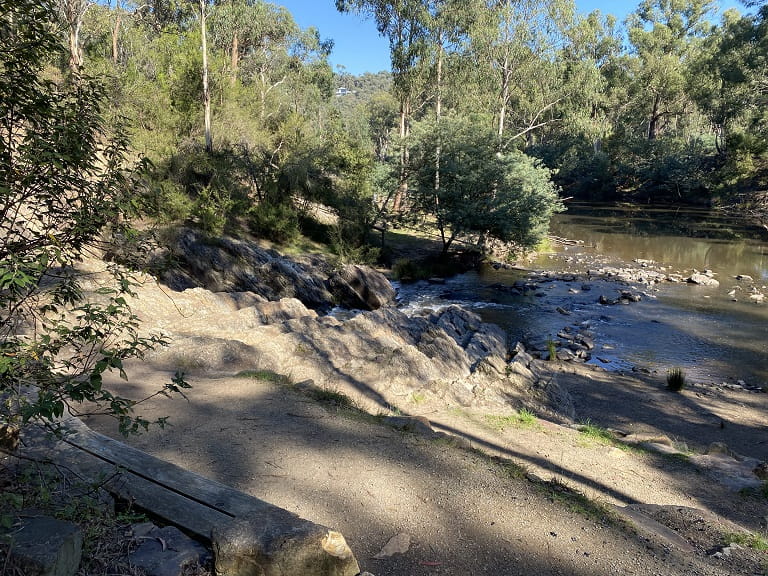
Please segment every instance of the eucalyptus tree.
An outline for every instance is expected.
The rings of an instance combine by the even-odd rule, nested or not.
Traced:
[[[417,125],[414,132],[416,142],[412,159],[413,199],[416,215],[428,215],[422,222],[433,222],[441,237],[444,254],[457,239],[474,240],[480,245],[488,238],[515,243],[527,247],[534,246],[546,233],[552,212],[561,208],[556,186],[551,182],[551,172],[538,161],[513,148],[505,151],[498,151],[498,136],[486,117],[479,115],[466,115],[446,114],[439,124],[433,119],[425,119]],[[443,149],[443,160],[439,167],[441,174],[439,189],[435,188],[435,152],[439,147]]]
[[[472,49],[482,75],[480,81],[489,93],[489,105],[495,112],[496,133],[502,147],[510,140],[526,135],[548,124],[552,117],[547,115],[560,99],[557,90],[559,83],[556,54],[563,41],[563,31],[571,20],[575,9],[572,0],[557,0],[553,2],[542,0],[486,0],[484,9],[480,11],[472,31]],[[513,132],[511,137],[506,132],[511,128]]]
[[[407,170],[409,153],[407,140],[410,132],[410,124],[415,102],[423,83],[423,60],[429,38],[428,22],[429,18],[428,7],[422,0],[336,0],[337,9],[342,12],[350,12],[372,16],[376,23],[378,32],[389,39],[393,91],[399,103],[399,114],[398,133],[400,141],[400,166],[399,183],[394,193],[392,209],[396,214],[401,211],[408,188]]]
[[[202,83],[204,118],[205,144],[205,149],[209,154],[213,152],[213,147],[211,123],[211,100],[209,84],[208,54],[207,43],[207,8],[208,0],[199,0],[199,12],[201,36],[202,68]]]
[[[622,67],[620,61],[622,41],[615,17],[611,15],[603,16],[598,10],[578,19],[565,33],[567,41],[560,55],[564,65],[563,81],[565,88],[564,103],[559,107],[564,116],[564,130],[580,134],[590,141],[594,154],[602,149],[602,143],[611,132],[617,118],[616,110],[624,100]]]
[[[86,13],[90,6],[95,3],[91,0],[56,0],[56,4],[60,17],[67,27],[68,37],[69,65],[71,73],[78,73],[83,65],[83,55],[80,36],[83,20]]]
[[[768,151],[768,33],[768,6],[764,6],[755,13],[743,15],[734,10],[727,11],[718,32],[710,37],[692,64],[693,72],[690,76],[689,89],[698,106],[707,116],[714,130],[717,152],[731,168],[731,178],[737,180],[752,178],[760,162],[753,161]]]
[[[252,73],[256,67],[259,80],[263,86],[261,102],[265,101],[266,93],[275,88],[278,84],[269,82],[267,78],[270,60],[284,60],[283,55],[289,42],[298,32],[298,27],[287,9],[261,0],[226,0],[217,3],[211,19],[212,29],[212,36],[217,47],[227,51],[229,55],[232,81],[236,81],[241,73],[240,68],[241,61],[245,58],[250,59],[250,69],[245,74]]]
[[[686,91],[686,77],[689,61],[710,28],[705,18],[713,11],[714,0],[643,0],[637,10],[627,18],[628,37],[637,60],[634,77],[634,88],[637,94],[638,114],[642,114],[646,139],[653,140],[687,112],[689,101]]]

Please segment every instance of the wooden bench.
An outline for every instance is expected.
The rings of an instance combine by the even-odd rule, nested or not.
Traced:
[[[358,563],[340,533],[303,519],[288,511],[157,458],[92,430],[77,418],[69,417],[62,421],[63,437],[58,439],[40,429],[24,430],[22,452],[28,456],[63,466],[84,478],[98,482],[115,497],[128,501],[166,522],[211,543],[213,550],[217,576],[266,576],[292,574],[306,576],[356,576],[359,572]]]

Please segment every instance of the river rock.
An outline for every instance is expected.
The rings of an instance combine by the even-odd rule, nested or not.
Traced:
[[[719,282],[711,276],[711,271],[710,274],[697,272],[693,272],[685,281],[689,283],[698,285],[715,287],[719,286]]]

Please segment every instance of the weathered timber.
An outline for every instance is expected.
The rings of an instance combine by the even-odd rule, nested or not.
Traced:
[[[41,430],[25,430],[23,439],[25,455],[65,467],[82,478],[100,483],[102,487],[117,497],[128,501],[167,522],[212,543],[216,556],[217,574],[223,576],[243,576],[251,573],[242,569],[245,564],[256,571],[252,574],[288,574],[294,562],[302,564],[301,573],[307,576],[353,576],[359,572],[358,564],[340,534],[301,518],[288,511],[157,458],[92,430],[76,417],[62,420],[63,437],[55,438]],[[243,523],[251,528],[244,533],[253,540],[243,539]],[[216,543],[219,534],[226,543]],[[242,553],[248,558],[238,559]]]

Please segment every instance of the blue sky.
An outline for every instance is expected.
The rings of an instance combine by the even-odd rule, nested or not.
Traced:
[[[274,3],[285,6],[292,14],[297,23],[303,28],[314,26],[318,28],[323,39],[333,38],[335,45],[330,60],[335,70],[337,65],[343,65],[348,73],[357,75],[367,71],[372,72],[390,69],[388,40],[380,37],[373,22],[354,15],[340,13],[336,10],[334,0],[269,0]],[[579,11],[585,14],[598,9],[605,14],[612,13],[621,21],[638,6],[640,0],[575,0]],[[728,7],[738,6],[744,11],[734,0],[721,0],[721,5]]]

